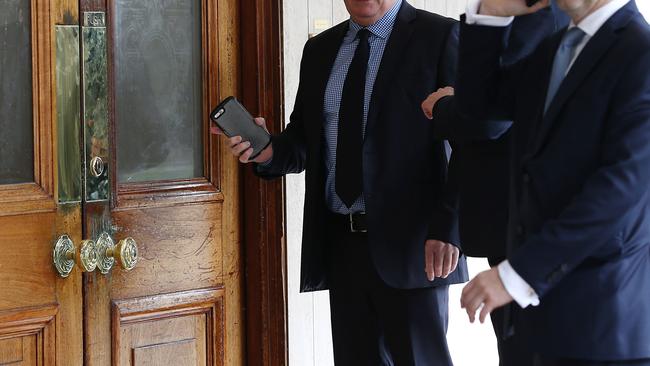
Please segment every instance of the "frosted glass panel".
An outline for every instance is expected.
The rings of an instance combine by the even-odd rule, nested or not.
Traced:
[[[197,0],[116,0],[115,5],[115,88],[117,139],[118,179],[121,183],[161,180],[193,178],[203,176],[201,65],[201,2]]]
[[[29,1],[21,0],[1,0],[0,5],[0,184],[20,183],[33,181],[33,149],[32,94],[32,81],[30,27],[30,10]]]

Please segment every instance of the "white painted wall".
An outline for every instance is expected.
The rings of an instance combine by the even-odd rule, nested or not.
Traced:
[[[333,366],[328,292],[305,294],[299,294],[301,228],[303,213],[304,175],[287,176],[288,273],[289,349],[289,366]],[[287,116],[292,110],[298,83],[299,65],[303,46],[311,33],[317,33],[348,18],[343,0],[284,0],[284,55],[285,95]],[[450,291],[450,323],[448,338],[452,356],[456,366],[495,366],[499,363],[496,351],[496,341],[489,323],[482,325],[470,324],[459,304],[461,285],[453,286]],[[464,11],[466,0],[410,0],[414,6],[456,18]],[[468,263],[472,277],[478,272],[489,268],[484,260],[473,259]],[[650,0],[636,0],[640,9],[650,20]]]
[[[637,0],[637,5],[642,14],[645,16],[646,20],[650,21],[650,0]]]

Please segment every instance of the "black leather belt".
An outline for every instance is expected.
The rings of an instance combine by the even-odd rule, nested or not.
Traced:
[[[367,215],[363,212],[345,215],[339,214],[332,214],[332,220],[333,224],[347,232],[354,233],[365,233],[368,231],[367,220]]]

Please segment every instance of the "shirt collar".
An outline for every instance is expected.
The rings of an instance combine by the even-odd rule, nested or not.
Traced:
[[[397,0],[391,8],[383,17],[373,24],[366,28],[374,35],[385,40],[390,35],[403,0]],[[364,27],[358,24],[351,19],[349,21],[350,25],[348,35],[348,42],[353,42],[356,38],[357,32]]]
[[[602,26],[617,12],[627,4],[631,0],[613,0],[582,20],[577,26],[586,33],[588,37],[593,37]],[[569,29],[576,27],[572,20]]]

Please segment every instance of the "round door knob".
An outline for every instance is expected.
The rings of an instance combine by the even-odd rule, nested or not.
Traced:
[[[136,265],[138,261],[138,249],[136,241],[133,238],[129,237],[120,241],[114,251],[116,259],[120,265],[124,270],[129,271],[133,269]]]
[[[68,235],[62,235],[55,243],[53,253],[53,262],[56,269],[60,276],[64,278],[68,277],[72,271],[76,262],[84,272],[90,272],[94,271],[97,265],[97,255],[94,242],[90,240],[83,241],[78,255],[75,246],[73,242]]]
[[[116,246],[111,236],[103,232],[97,240],[98,265],[97,266],[102,274],[107,274],[112,268],[117,260],[118,263],[124,270],[129,271],[135,267],[138,261],[138,250],[136,242],[133,238],[128,238],[121,240]]]
[[[91,240],[84,240],[81,245],[77,261],[84,272],[91,272],[95,270],[97,266],[97,255],[95,242]]]

